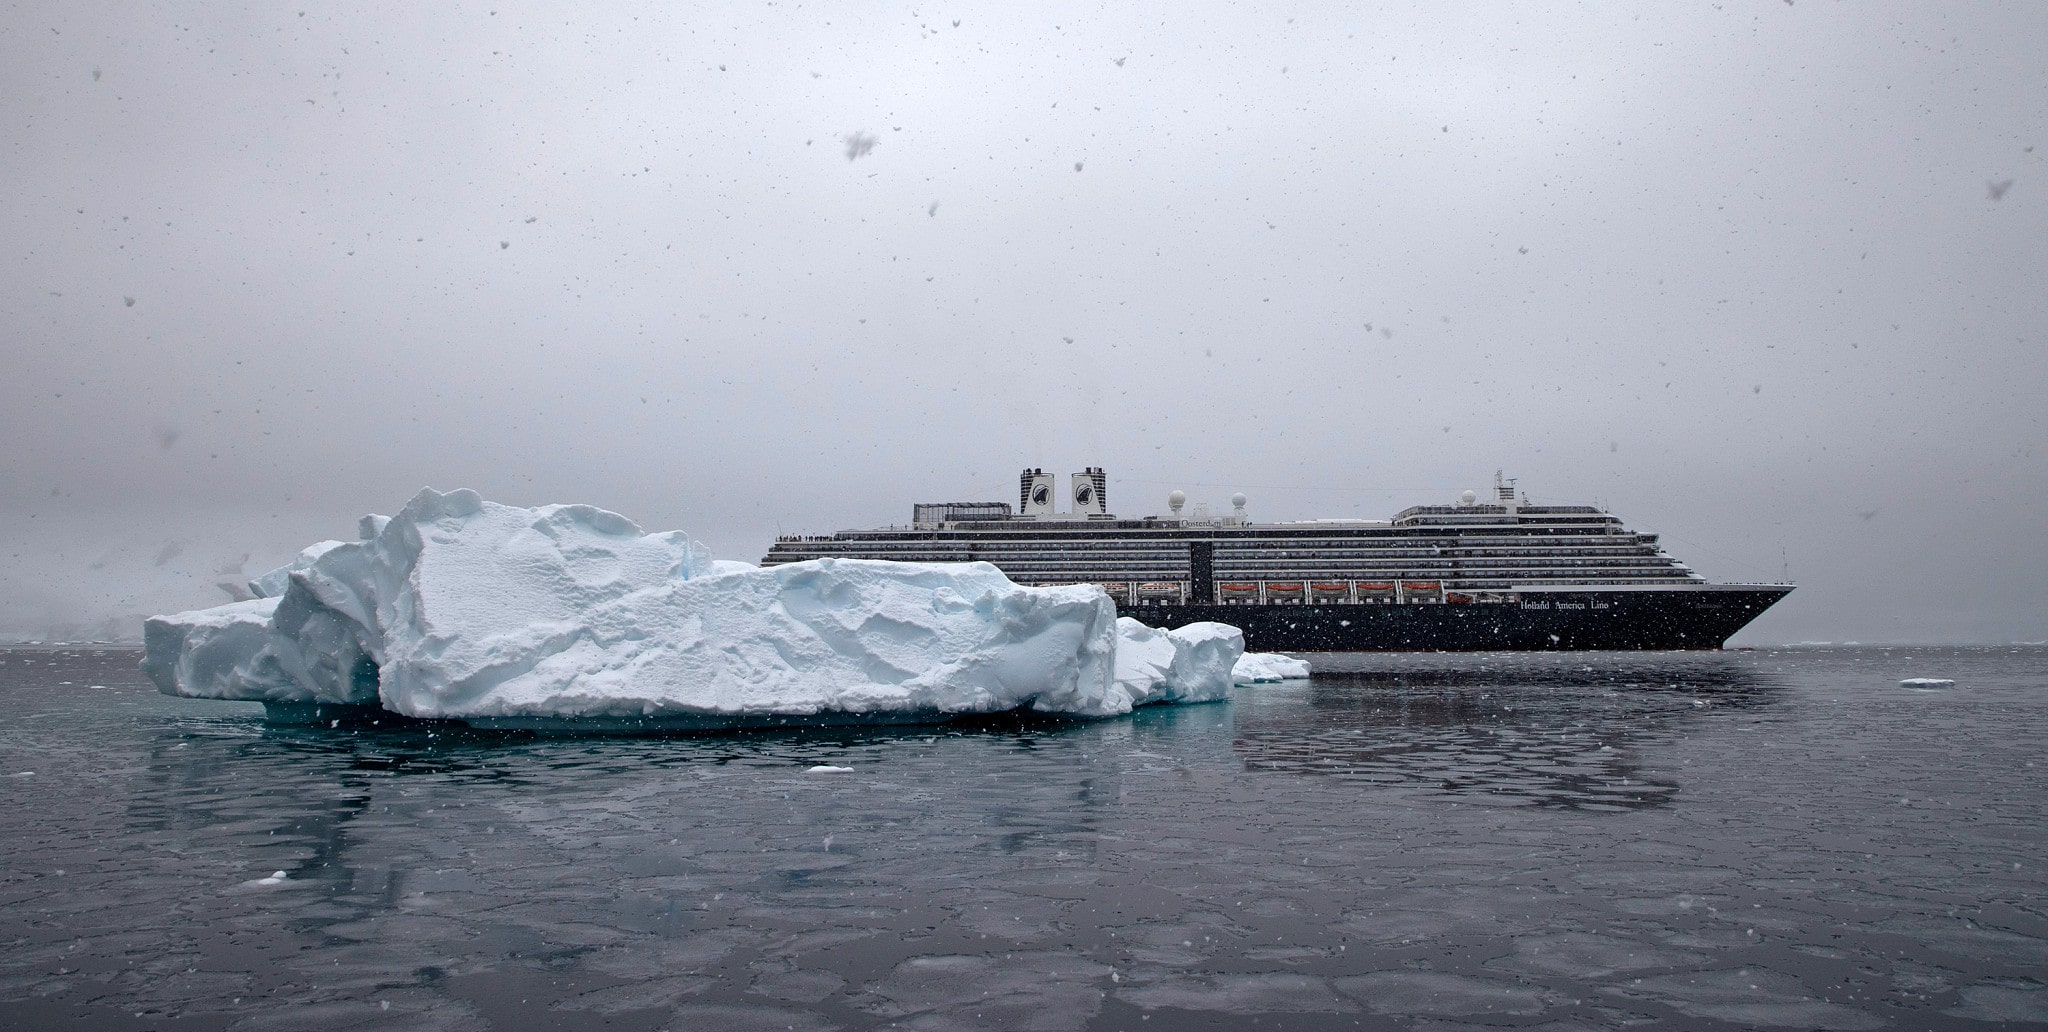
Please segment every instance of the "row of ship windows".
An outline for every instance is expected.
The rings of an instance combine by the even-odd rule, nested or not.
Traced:
[[[1245,578],[1296,577],[1396,577],[1412,572],[1421,575],[1453,575],[1463,577],[1505,576],[1524,577],[1552,571],[1559,575],[1583,576],[1596,572],[1624,576],[1690,575],[1690,569],[1670,559],[1647,559],[1634,560],[1554,559],[1538,561],[1416,561],[1401,563],[1347,563],[1313,562],[1279,563],[1219,562],[1211,566],[1215,576]],[[1185,577],[1189,568],[1184,561],[1123,562],[1109,563],[1098,559],[1061,559],[1003,561],[997,564],[1013,577],[1040,574],[1086,579],[1098,576],[1137,578]]]
[[[1253,562],[1274,560],[1336,562],[1370,562],[1400,559],[1405,560],[1430,559],[1477,561],[1547,561],[1554,558],[1579,557],[1594,559],[1659,558],[1659,553],[1646,549],[1612,550],[1599,549],[1505,552],[1461,552],[1450,550],[1439,552],[1412,552],[1404,554],[1280,552],[1245,555],[1218,553],[1213,557],[1216,562]]]
[[[1376,585],[1369,590],[1362,584],[1357,589],[1309,590],[1302,583],[1283,587],[1221,584],[1215,585],[1213,603],[1228,605],[1388,604],[1439,604],[1447,602],[1514,602],[1518,597],[1511,583],[1467,581],[1404,585],[1398,590]],[[1190,581],[1116,582],[1049,580],[1023,581],[1036,585],[1096,583],[1122,604],[1212,602],[1198,597]],[[1656,582],[1601,580],[1572,581],[1574,586],[1604,586],[1641,587],[1648,583],[1688,583],[1682,579]]]
[[[1656,540],[1655,534],[1590,534],[1575,532],[1566,534],[1478,535],[1434,534],[1316,536],[1234,537],[1210,540],[1219,548],[1265,549],[1278,547],[1347,548],[1379,548],[1420,545],[1511,547],[1523,544],[1551,547],[1567,543],[1610,544],[1620,540]],[[1184,537],[1104,537],[1077,533],[1073,535],[962,536],[898,537],[873,538],[853,537],[778,541],[776,545],[835,546],[866,550],[901,548],[960,547],[995,548],[1001,547],[1184,548],[1191,540]]]
[[[1546,585],[1564,587],[1583,585],[1625,585],[1644,586],[1700,583],[1696,578],[1667,576],[1659,577],[1548,577],[1539,576],[1510,578],[1440,578],[1436,580],[1454,590],[1505,589],[1515,586]],[[1016,578],[1017,584],[1116,583],[1109,578],[1083,578],[1047,575],[1043,576],[1021,576]],[[1236,582],[1218,580],[1217,584],[1252,583],[1248,581]],[[1288,583],[1276,580],[1268,583]]]
[[[1220,548],[1212,553],[1216,562],[1286,559],[1319,561],[1436,558],[1501,559],[1531,558],[1540,559],[1563,555],[1600,557],[1653,556],[1658,554],[1649,546],[1630,547],[1588,547],[1565,549],[1385,549],[1263,550],[1251,552]],[[953,549],[905,546],[873,549],[819,549],[813,554],[828,555],[843,552],[857,552],[865,556],[890,555],[924,561],[956,560],[968,556],[996,561],[1043,558],[1061,559],[1081,554],[1094,561],[1185,561],[1187,552],[1180,548],[1130,549],[1066,549],[1042,547],[984,547]],[[796,559],[796,554],[785,554],[787,558]]]
[[[1330,579],[1363,580],[1427,579],[1528,581],[1557,579],[1589,582],[1596,578],[1623,578],[1631,581],[1685,579],[1697,577],[1690,569],[1669,567],[1628,569],[1616,567],[1511,569],[1485,568],[1449,570],[1410,567],[1369,570],[1330,569],[1290,570],[1271,568],[1215,571],[1213,575],[1218,580]],[[1180,579],[1188,576],[1187,567],[1160,567],[1020,566],[1006,569],[1004,573],[1017,580],[1089,581],[1123,579]]]
[[[1239,561],[1214,563],[1208,567],[1220,576],[1229,573],[1250,575],[1246,571],[1271,569],[1285,571],[1292,576],[1308,575],[1316,571],[1356,570],[1365,575],[1405,569],[1416,569],[1449,572],[1495,569],[1508,570],[1611,568],[1618,569],[1686,569],[1686,565],[1669,559],[1574,559],[1499,561],[1460,560],[1424,560],[1357,562],[1259,562]],[[1001,560],[994,564],[1005,570],[1038,569],[1083,569],[1188,570],[1194,567],[1186,561],[1104,561],[1079,559],[1063,560]]]
[[[1634,580],[1694,577],[1689,570],[1657,569],[1640,570],[1597,568],[1580,570],[1552,569],[1518,571],[1502,570],[1469,570],[1451,571],[1420,569],[1365,571],[1290,571],[1286,570],[1216,571],[1215,579],[1252,580],[1295,579],[1348,579],[1359,580],[1430,579],[1466,580],[1480,579],[1525,580],[1580,580],[1596,577],[1616,577]],[[1010,576],[1056,576],[1077,579],[1093,579],[1093,575],[1160,577],[1187,576],[1186,571],[1136,571],[1120,568],[1112,571],[1052,570],[1029,570],[1007,571]]]
[[[935,545],[986,546],[1183,547],[1191,541],[1207,540],[1220,547],[1262,548],[1285,547],[1383,547],[1412,544],[1477,544],[1509,546],[1522,543],[1546,545],[1575,541],[1589,543],[1612,542],[1619,538],[1656,538],[1654,534],[1622,534],[1466,535],[1446,534],[1414,534],[1383,536],[1297,536],[1198,538],[1154,536],[1044,535],[995,536],[987,535],[864,538],[850,537],[780,544],[835,545],[861,548],[896,547],[927,547]]]
[[[842,545],[864,548],[903,546],[927,546],[935,544],[1044,546],[1054,544],[1094,547],[1141,546],[1183,546],[1191,540],[1211,540],[1220,547],[1267,548],[1281,546],[1347,547],[1382,547],[1388,545],[1422,542],[1498,544],[1509,545],[1519,542],[1554,543],[1573,540],[1589,542],[1612,541],[1619,537],[1656,537],[1652,534],[1622,533],[1587,533],[1580,529],[1567,532],[1532,534],[1485,534],[1423,533],[1324,536],[1314,535],[1230,536],[1218,538],[1193,538],[1177,536],[1104,536],[1092,533],[1007,535],[854,536],[797,540],[779,539],[777,544]]]
[[[1318,571],[1356,571],[1361,575],[1382,574],[1399,570],[1420,570],[1471,573],[1489,570],[1514,571],[1549,569],[1685,570],[1684,565],[1669,559],[1565,559],[1489,561],[1465,560],[1427,560],[1400,562],[1351,563],[1326,562],[1217,562],[1210,568],[1218,575],[1254,576],[1253,571],[1272,570],[1295,576],[1315,575]],[[1187,562],[1167,561],[1137,562],[1112,562],[1092,559],[1007,560],[996,564],[1007,570],[1094,570],[1107,569],[1160,571],[1189,569]]]
[[[1292,561],[1217,560],[1214,564],[1215,569],[1277,568],[1300,569],[1342,568],[1379,569],[1402,567],[1419,567],[1440,569],[1517,568],[1609,566],[1666,568],[1682,565],[1668,557],[1643,556],[1639,557],[1618,557],[1518,559],[1503,559],[1491,557],[1414,559],[1401,561],[1385,560],[1347,562],[1305,559]]]

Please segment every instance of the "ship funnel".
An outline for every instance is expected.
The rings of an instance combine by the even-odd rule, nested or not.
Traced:
[[[1054,513],[1054,477],[1042,469],[1025,468],[1020,475],[1019,513],[1026,517],[1051,517]]]
[[[1073,505],[1072,512],[1076,517],[1106,515],[1108,511],[1106,505],[1106,475],[1101,467],[1089,467],[1071,477]]]

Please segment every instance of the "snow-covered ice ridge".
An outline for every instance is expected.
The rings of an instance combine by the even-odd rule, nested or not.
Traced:
[[[428,489],[393,517],[365,516],[358,541],[316,543],[286,566],[250,582],[257,599],[147,620],[143,668],[167,695],[266,702],[275,717],[333,706],[375,707],[408,717],[458,720],[480,726],[603,729],[773,726],[782,724],[920,722],[1022,709],[1073,717],[1111,717],[1148,703],[1205,701],[1226,696],[1243,656],[1241,633],[1225,624],[1198,624],[1163,632],[1117,616],[1108,596],[1095,586],[1023,587],[988,563],[915,564],[862,560],[817,560],[767,569],[717,559],[681,532],[649,534],[621,515],[581,504],[522,508],[483,501],[475,492]]]

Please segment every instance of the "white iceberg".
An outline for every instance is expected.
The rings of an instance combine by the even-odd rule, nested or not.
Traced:
[[[366,517],[361,541],[314,546],[283,570],[281,595],[147,621],[144,669],[166,694],[265,701],[275,708],[373,704],[403,716],[460,720],[485,726],[606,728],[735,727],[788,723],[924,721],[1021,709],[1075,717],[1109,717],[1149,702],[1196,702],[1225,696],[1243,644],[1236,628],[1206,623],[1160,633],[1131,620],[1123,642],[1113,604],[1098,587],[1020,587],[989,563],[913,564],[858,560],[819,560],[766,569],[716,560],[681,533],[647,535],[625,517],[588,506],[513,507],[484,502],[474,492],[426,490],[392,518]]]
[[[1952,687],[1956,684],[1955,679],[1927,677],[1914,677],[1900,680],[1901,686],[1916,688],[1941,688]]]
[[[1173,630],[1158,630],[1128,616],[1116,620],[1116,682],[1134,706],[1163,702],[1182,703],[1205,702],[1225,698],[1232,684],[1232,670],[1243,650],[1243,635],[1237,627],[1213,622],[1192,623]]]
[[[1233,671],[1233,680],[1239,684],[1270,683],[1284,680],[1309,678],[1311,673],[1308,661],[1276,654],[1258,653],[1246,653],[1236,661]]]

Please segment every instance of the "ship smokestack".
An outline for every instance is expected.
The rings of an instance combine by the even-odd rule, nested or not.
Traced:
[[[1054,515],[1054,477],[1037,468],[1024,468],[1020,476],[1019,514],[1025,517],[1045,518]]]
[[[1106,498],[1106,475],[1101,467],[1090,467],[1071,475],[1073,505],[1072,514],[1077,517],[1085,518],[1091,516],[1107,515]]]

